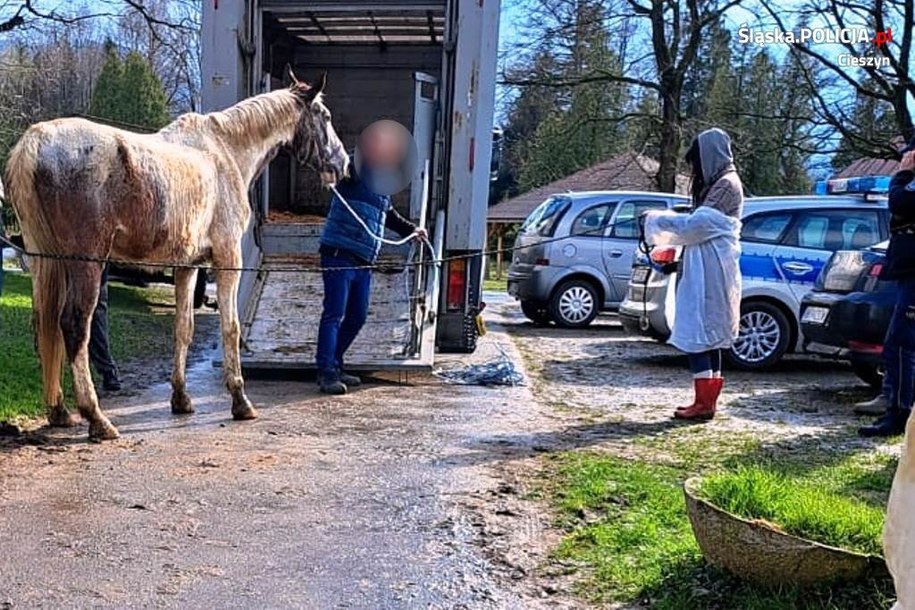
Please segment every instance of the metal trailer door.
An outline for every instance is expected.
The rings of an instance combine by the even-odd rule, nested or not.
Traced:
[[[411,187],[410,200],[410,217],[418,220],[418,226],[426,228],[431,238],[440,234],[441,217],[432,214],[431,190],[436,131],[438,104],[438,80],[433,76],[417,71],[414,75],[414,102],[413,135],[417,150],[417,167]],[[417,266],[414,292],[425,297],[411,301],[414,324],[413,349],[421,362],[431,365],[434,359],[435,330],[439,275],[432,265]],[[442,248],[440,239],[433,239],[433,253],[423,246],[418,254],[420,260],[427,261],[432,256],[439,259]]]
[[[446,223],[444,239],[445,255],[466,257],[443,266],[444,293],[438,318],[437,343],[441,351],[471,352],[475,349],[477,336],[477,317],[482,307],[482,252],[486,243],[486,228],[490,181],[496,68],[500,6],[500,0],[450,0],[446,27],[446,59],[443,69],[443,129],[447,130],[447,171],[444,184]]]

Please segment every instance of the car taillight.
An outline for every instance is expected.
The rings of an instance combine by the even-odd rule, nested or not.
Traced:
[[[676,248],[657,248],[652,251],[650,256],[652,261],[657,264],[664,265],[675,262],[676,258]]]
[[[883,346],[879,344],[875,344],[858,341],[849,341],[848,347],[852,351],[857,353],[878,354],[882,354]]]
[[[457,259],[449,262],[448,282],[447,287],[446,304],[448,311],[460,311],[463,307],[466,295],[466,261],[463,259]]]
[[[883,262],[878,262],[871,265],[864,282],[863,289],[864,292],[874,292],[879,281],[879,277],[883,268]]]
[[[542,266],[549,266],[550,264],[550,260],[545,258],[539,258],[535,260],[535,265]]]

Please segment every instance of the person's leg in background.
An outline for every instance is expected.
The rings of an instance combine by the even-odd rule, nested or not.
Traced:
[[[863,436],[892,436],[904,433],[906,424],[915,400],[915,280],[899,281],[896,305],[892,316],[883,350],[884,366],[884,383],[883,392],[890,403],[885,415],[872,425],[859,428],[859,434]]]
[[[371,292],[371,285],[372,277],[370,269],[352,270],[353,275],[344,318],[340,326],[335,357],[336,365],[343,383],[350,387],[356,387],[361,385],[361,379],[355,375],[347,374],[344,366],[345,354],[363,327],[367,318]]]
[[[689,367],[693,377],[695,396],[693,404],[689,406],[678,408],[674,414],[674,418],[689,420],[707,420],[712,418],[715,413],[716,388],[720,391],[721,380],[720,373],[720,351],[717,357],[717,368],[719,377],[715,378],[716,368],[716,350],[688,354]]]
[[[107,391],[119,391],[121,387],[118,369],[111,352],[109,339],[108,266],[106,265],[102,273],[98,302],[91,321],[89,352],[90,361],[98,374],[102,376],[102,388]]]
[[[350,262],[346,259],[321,254],[321,261],[324,289],[323,309],[319,325],[316,358],[316,364],[318,371],[318,382],[322,393],[338,395],[347,393],[347,386],[341,381],[336,357],[340,335],[340,328],[346,313],[353,271],[339,268],[351,266]]]
[[[892,408],[898,393],[900,380],[899,376],[901,351],[902,347],[897,340],[899,334],[891,318],[884,341],[882,355],[884,372],[880,394],[872,400],[855,403],[854,412],[860,415],[884,415]]]

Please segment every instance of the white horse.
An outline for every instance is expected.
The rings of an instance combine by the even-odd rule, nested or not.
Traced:
[[[60,119],[30,126],[10,154],[5,176],[8,195],[19,218],[27,250],[52,254],[187,264],[211,261],[219,269],[216,276],[225,357],[224,372],[234,419],[253,419],[258,414],[245,394],[239,356],[240,328],[237,309],[237,295],[242,259],[240,243],[252,211],[246,194],[253,180],[281,148],[287,148],[301,162],[319,171],[325,184],[333,184],[347,173],[349,158],[332,125],[330,113],[322,101],[325,76],[313,87],[296,79],[290,69],[290,87],[257,96],[217,113],[184,115],[155,134],[138,134],[80,119]],[[89,325],[98,297],[102,264],[94,262],[32,257],[34,323],[43,378],[43,391],[51,425],[70,426],[76,422],[64,404],[61,377],[64,351],[72,368],[75,399],[80,414],[89,422],[89,439],[114,439],[119,433],[101,411],[90,374],[88,355]],[[175,327],[176,342],[171,404],[174,414],[194,411],[186,389],[185,362],[193,331],[192,296],[197,270],[178,268],[175,273],[176,312]]]

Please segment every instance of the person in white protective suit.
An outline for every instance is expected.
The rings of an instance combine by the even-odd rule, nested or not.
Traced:
[[[912,428],[915,424],[915,418],[908,419],[904,446],[893,482],[888,503],[883,535],[884,556],[894,582],[897,599],[891,610],[915,610],[915,520],[912,515],[915,504],[915,432]]]
[[[689,215],[669,211],[653,211],[646,214],[644,224],[646,242],[653,246],[683,246],[681,279],[677,287],[674,323],[670,343],[687,354],[694,380],[695,399],[691,405],[678,408],[674,415],[677,419],[708,420],[714,416],[724,382],[721,372],[722,350],[730,348],[738,333],[740,312],[741,282],[739,263],[740,250],[739,241],[743,200],[743,188],[734,166],[730,138],[724,131],[716,128],[701,132],[693,141],[685,157],[692,170],[691,192],[694,209]]]

